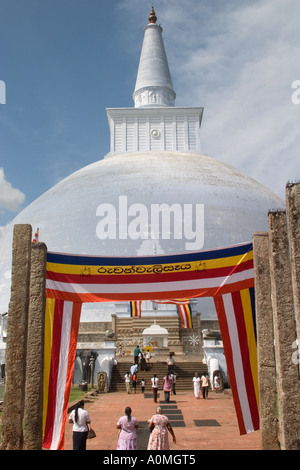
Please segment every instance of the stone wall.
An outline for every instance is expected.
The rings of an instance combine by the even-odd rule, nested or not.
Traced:
[[[299,290],[300,268],[299,258],[300,246],[300,183],[295,184],[288,184],[286,190],[287,210],[270,211],[268,215],[269,227],[269,233],[256,233],[253,237],[255,281],[256,312],[258,333],[257,337],[258,353],[258,376],[260,411],[260,426],[262,449],[274,450],[279,448],[279,442],[277,430],[275,424],[277,417],[277,405],[280,441],[280,450],[300,450],[300,393],[299,370],[299,320],[300,316],[299,307]],[[298,350],[296,356],[294,349]]]

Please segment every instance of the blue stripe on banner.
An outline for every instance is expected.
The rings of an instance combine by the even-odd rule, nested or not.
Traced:
[[[191,252],[174,255],[155,256],[137,257],[107,257],[87,256],[68,254],[62,254],[50,252],[47,253],[47,261],[53,263],[75,265],[84,265],[95,266],[99,265],[108,266],[128,265],[145,264],[161,264],[198,261],[237,256],[251,251],[253,247],[251,242],[241,244],[226,248],[223,248],[198,252]]]

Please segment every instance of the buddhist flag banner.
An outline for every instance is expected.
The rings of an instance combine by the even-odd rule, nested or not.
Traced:
[[[43,447],[47,449],[58,450],[63,449],[64,445],[64,432],[67,412],[72,381],[73,371],[76,353],[76,346],[80,319],[81,305],[82,304],[48,298],[46,301],[45,324],[44,372],[44,395],[43,418]]]
[[[35,243],[37,243],[39,240],[39,228],[37,228],[34,235],[32,242]]]
[[[185,304],[180,304],[178,305],[178,309],[181,320],[181,324],[182,328],[191,328],[193,327],[192,320],[192,315],[190,303],[183,303]]]
[[[217,296],[214,300],[216,308],[223,342],[224,350],[233,397],[239,426],[241,434],[248,433],[259,429],[259,419],[257,361],[255,307],[254,292],[254,288],[250,288]]]
[[[46,291],[47,297],[76,302],[94,302],[137,301],[158,299],[162,300],[213,296],[219,295],[246,288],[253,287],[253,257],[252,244],[248,243],[227,248],[198,252],[191,252],[175,255],[140,257],[127,257],[117,258],[48,253],[47,260]]]
[[[141,317],[141,305],[142,301],[131,301],[130,304],[130,311],[131,317]]]
[[[181,324],[182,328],[193,328],[192,319],[192,312],[189,299],[174,299],[176,300],[161,301],[155,300],[155,303],[166,304],[176,304],[178,307],[178,312],[181,320]]]
[[[139,257],[110,257],[88,256],[48,252],[46,274],[46,318],[44,384],[44,447],[50,449],[63,449],[63,438],[74,364],[81,306],[85,302],[106,302],[129,301],[131,306],[132,316],[139,316],[140,305],[143,300],[165,303],[177,303],[180,308],[183,327],[191,327],[191,310],[189,304],[190,298],[205,297],[214,297],[222,335],[225,355],[241,434],[258,429],[257,371],[254,308],[253,296],[254,292],[253,248],[250,242],[206,251],[185,253],[174,255]]]

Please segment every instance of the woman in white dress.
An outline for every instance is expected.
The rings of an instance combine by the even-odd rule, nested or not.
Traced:
[[[200,398],[201,388],[201,380],[197,373],[195,373],[195,375],[193,379],[194,390],[194,394],[197,399]]]

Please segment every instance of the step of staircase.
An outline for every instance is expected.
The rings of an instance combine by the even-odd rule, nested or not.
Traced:
[[[192,380],[196,371],[200,376],[207,372],[207,365],[200,362],[180,362],[175,364],[174,371],[176,378],[176,390],[180,391],[193,390],[193,384]],[[167,372],[167,367],[166,362],[156,362],[148,365],[148,371],[141,371],[139,366],[137,373],[137,390],[140,391],[140,382],[143,378],[146,382],[145,392],[151,391],[151,379],[155,372],[159,381],[159,389],[162,390],[163,378]],[[130,371],[130,369],[132,362],[121,362],[116,365],[113,368],[110,386],[110,392],[122,391],[126,392],[124,375]]]

